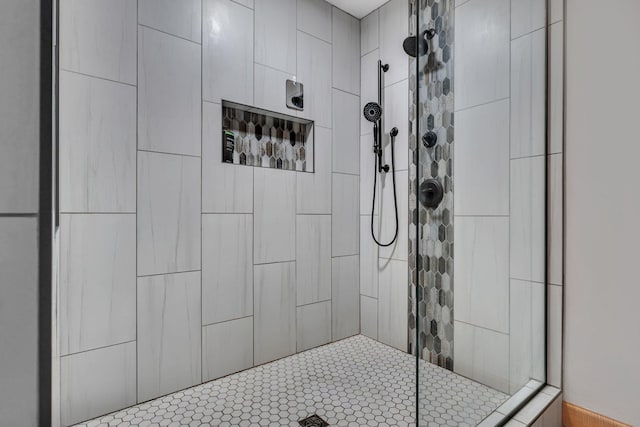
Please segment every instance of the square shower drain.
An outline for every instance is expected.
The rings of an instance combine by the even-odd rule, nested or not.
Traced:
[[[299,421],[300,426],[305,427],[326,427],[330,425],[324,420],[320,417],[315,414]]]

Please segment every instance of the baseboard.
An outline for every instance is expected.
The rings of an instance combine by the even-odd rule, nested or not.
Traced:
[[[588,410],[565,401],[563,404],[563,414],[562,418],[564,427],[632,427],[631,425],[623,423]]]

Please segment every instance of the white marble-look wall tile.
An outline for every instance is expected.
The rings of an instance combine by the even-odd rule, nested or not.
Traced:
[[[367,134],[373,134],[373,123],[367,120],[362,113],[364,110],[364,106],[370,102],[378,102],[378,90],[377,75],[379,54],[379,50],[376,49],[361,57],[361,67],[360,108],[359,112],[360,116],[360,132],[362,135]],[[373,143],[372,140],[369,144],[370,148]]]
[[[255,82],[254,87],[255,93],[254,95],[256,107],[263,108],[271,111],[275,111],[287,114],[293,114],[292,110],[288,109],[286,105],[286,80],[295,77],[290,74],[256,63],[255,68]]]
[[[292,74],[296,73],[296,35],[297,31],[295,23],[297,18],[296,0],[261,0],[255,3],[255,62],[264,65]]]
[[[509,335],[470,325],[457,321],[454,324],[454,358],[455,362],[454,369],[457,373],[505,393],[509,393]]]
[[[333,44],[333,87],[339,89],[355,94],[359,94],[360,88],[360,21],[340,9],[333,7],[333,40],[338,42]]]
[[[332,45],[298,30],[297,43],[297,80],[304,84],[305,98],[305,104],[304,111],[299,111],[298,116],[313,120],[317,126],[332,128],[332,105],[331,101],[332,91]]]
[[[136,214],[90,215],[63,215],[61,217],[60,240],[60,353],[64,355],[135,340],[136,333]]]
[[[332,133],[330,129],[315,126],[314,149],[314,173],[297,173],[297,193],[296,200],[298,214],[331,214],[332,175]]]
[[[379,267],[379,287],[378,310],[378,340],[386,344],[395,347],[402,351],[407,351],[408,347],[408,303],[409,299],[408,270],[408,263],[405,261],[387,260],[381,259]]]
[[[546,10],[546,0],[511,0],[511,38],[514,39],[536,30],[543,28],[546,22],[547,15]]]
[[[555,23],[563,19],[564,11],[564,6],[565,0],[550,0],[550,18],[549,23]]]
[[[3,423],[13,426],[28,427],[37,425],[37,415],[33,409],[38,393],[38,373],[36,368],[38,364],[38,271],[36,267],[38,262],[38,219],[34,217],[0,217],[0,270],[1,274],[0,285],[0,343],[0,359],[2,364],[0,370],[0,409]],[[33,399],[24,397],[32,395]]]
[[[408,24],[409,20],[408,2],[404,0],[392,0],[383,5],[379,10],[379,24],[380,22],[379,35],[380,57],[383,63],[388,63],[390,67],[389,71],[384,74],[384,84],[387,86],[409,77],[409,58],[402,48],[403,41],[409,34]]]
[[[231,0],[233,1],[248,8],[253,9],[254,7],[254,0]]]
[[[222,134],[221,119],[221,105],[203,101],[202,158],[202,211],[208,213],[253,213],[253,168],[222,163],[220,140]]]
[[[60,73],[60,206],[62,212],[136,212],[136,89],[132,86],[64,71]]]
[[[410,131],[410,126],[408,114],[409,106],[409,89],[408,78],[395,84],[385,87],[384,94],[384,102],[385,104],[383,126],[383,137],[384,151],[383,162],[391,166],[392,161],[391,156],[391,146],[389,134],[394,127],[398,128],[398,133],[395,139],[395,157],[394,161],[396,170],[408,170],[408,164],[409,150],[408,143]]]
[[[509,215],[509,100],[504,100],[457,112],[456,117],[456,139],[454,160],[455,182],[454,203],[457,215]]]
[[[219,103],[223,99],[253,105],[254,63],[254,12],[246,7],[228,0],[203,0],[203,21],[202,50],[203,72],[203,100]]]
[[[136,342],[130,342],[117,345],[63,357],[60,364],[61,392],[61,424],[67,426],[103,414],[136,404]]]
[[[255,286],[254,299],[254,363],[258,365],[296,353],[296,305],[295,262],[278,263],[258,265],[254,266],[254,282]]]
[[[359,155],[360,137],[359,128],[360,104],[359,97],[334,88],[332,101],[333,103],[333,134],[332,138],[333,144],[333,172],[347,173],[355,175],[359,174]]]
[[[548,92],[549,114],[549,153],[559,153],[563,152],[564,140],[564,31],[563,22],[558,22],[550,26],[549,37],[549,88]]]
[[[253,315],[253,216],[248,214],[204,214],[202,220],[202,322],[205,325]]]
[[[295,198],[296,192],[296,173],[290,171],[262,168],[254,168],[254,264],[261,264],[273,262],[291,261],[295,260],[295,238],[296,204]]]
[[[454,241],[456,260],[454,264],[455,294],[454,308],[456,320],[506,333],[509,333],[509,217],[456,217],[454,225],[455,232]]]
[[[139,33],[138,104],[138,148],[144,150],[200,156],[201,144],[201,45],[149,28],[140,27]]]
[[[60,68],[116,81],[132,84],[136,84],[137,44],[137,0],[64,0],[60,5]]]
[[[532,376],[533,350],[532,346],[533,342],[532,303],[532,289],[536,284],[531,282],[516,280],[511,280],[510,285],[510,299],[509,303],[510,313],[510,362],[509,387],[510,393],[515,393],[527,383]]]
[[[210,325],[202,327],[202,381],[208,381],[253,367],[253,317],[246,317],[225,322]]]
[[[303,305],[331,299],[331,215],[297,215],[296,224],[296,271],[297,293],[297,305]]]
[[[408,188],[409,183],[407,170],[395,172],[395,180],[398,215],[398,233],[396,239],[391,246],[384,247],[380,247],[379,252],[381,258],[401,260],[405,261],[408,260]],[[395,215],[395,208],[393,182],[391,173],[387,173],[382,177],[379,176],[378,182],[381,187],[381,206],[379,215],[380,227],[380,232],[376,230],[377,234],[377,240],[385,244],[388,243],[393,239],[396,228]]]
[[[378,294],[378,262],[379,252],[377,244],[373,240],[371,233],[371,215],[360,215],[360,222],[360,293],[373,298],[377,298]],[[376,215],[374,218],[374,229],[378,234],[379,230],[379,219]]]
[[[330,43],[332,42],[332,5],[323,0],[298,0],[297,5],[297,28],[306,33],[312,35]]]
[[[455,91],[455,109],[459,110],[504,98],[509,96],[510,11],[510,0],[471,0],[455,10],[455,65],[454,78],[456,86]],[[456,124],[464,122],[456,117]]]
[[[531,378],[541,382],[546,382],[546,364],[545,351],[547,335],[545,319],[546,314],[545,285],[542,283],[538,283],[532,282],[531,304],[532,344],[532,355]]]
[[[332,258],[332,290],[331,294],[332,304],[332,332],[333,340],[339,340],[360,333],[359,316],[359,282],[358,278],[359,272],[359,256],[347,256]]]
[[[332,256],[341,256],[358,254],[359,232],[359,177],[356,175],[334,174],[333,175],[333,189],[332,198],[333,202],[332,223]]]
[[[138,251],[138,275],[146,275],[195,270],[200,269],[201,208],[200,169],[200,158],[145,152],[138,152],[138,213],[137,217]]]
[[[360,324],[361,334],[369,337],[373,339],[378,339],[378,300],[361,294],[360,299]]]
[[[548,384],[558,387],[562,387],[562,349],[563,335],[562,331],[563,313],[563,286],[547,285],[547,319],[548,323],[547,334],[547,365],[546,380]]]
[[[544,155],[527,158],[511,160],[511,205],[510,228],[510,277],[523,280],[535,281],[541,283],[545,281],[545,176],[546,168]]]
[[[332,339],[332,324],[331,320],[332,310],[332,305],[331,301],[326,301],[297,307],[297,351],[300,352],[329,343]]]
[[[379,214],[381,200],[380,197],[380,187],[381,177],[376,167],[376,155],[373,151],[373,134],[360,135],[360,215],[371,215],[373,210],[374,216]],[[374,180],[376,180],[375,193],[376,194],[375,207],[373,204]]]
[[[201,277],[199,272],[181,273],[143,277],[138,279],[138,390],[138,401],[144,401],[197,384],[201,382]]]
[[[379,44],[379,10],[377,9],[360,20],[361,28],[361,55],[364,55],[378,48]]]
[[[201,0],[190,0],[177,2],[173,0],[140,0],[138,3],[138,22],[143,25],[150,27],[184,38],[200,43],[201,39],[202,5]]]
[[[549,274],[549,283],[556,285],[563,285],[563,230],[564,226],[563,221],[563,154],[555,154],[548,157],[548,200],[547,237],[548,253],[547,258]]]
[[[510,128],[511,149],[510,157],[515,158],[545,154],[546,148],[546,43],[545,29],[542,29],[521,37],[511,42],[511,99]]]

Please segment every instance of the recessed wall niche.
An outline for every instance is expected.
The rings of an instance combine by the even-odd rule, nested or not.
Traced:
[[[222,126],[221,145],[223,162],[239,165],[270,168],[303,172],[314,172],[314,122],[310,120],[223,100],[222,105]]]

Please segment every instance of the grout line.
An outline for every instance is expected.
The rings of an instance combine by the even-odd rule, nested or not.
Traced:
[[[197,45],[201,45],[201,43],[199,43],[185,37],[170,33],[166,31],[144,24],[138,23],[138,26],[144,28],[142,29],[147,29],[151,30],[170,36],[186,41],[190,42]]]
[[[103,77],[80,72],[63,68],[60,68],[60,70],[65,72],[90,78],[92,78],[113,83],[119,84],[131,87],[137,88],[137,84],[129,83],[115,80]],[[137,72],[136,74],[136,80],[137,78]]]
[[[465,324],[465,325],[473,327],[500,334],[509,337],[509,332],[504,332],[478,325],[464,321],[454,319],[454,323],[458,323]]]
[[[303,30],[296,28],[297,31],[315,39],[319,41],[321,41],[327,44],[332,45],[333,43],[319,37]],[[261,0],[257,0],[255,1],[259,1]]]
[[[134,340],[129,340],[108,345],[104,346],[101,346],[80,351],[70,353],[66,354],[60,354],[60,359],[67,357],[78,355],[95,351],[100,350],[102,350],[118,346],[122,346],[131,343],[136,343],[136,342],[135,338]]]
[[[193,273],[200,272],[202,270],[199,269],[195,270],[178,271],[174,272],[158,273],[143,275],[138,275],[137,278],[144,278],[155,277],[173,275],[189,273]]]
[[[215,325],[219,325],[222,324],[236,321],[251,318],[255,317],[252,315],[254,314],[251,315],[243,316],[225,320],[204,324],[201,325],[202,328]]]
[[[475,108],[484,106],[505,101],[510,101],[510,96],[506,97],[500,98],[499,99],[495,99],[490,101],[475,105],[468,106],[454,111],[455,114]]]
[[[138,148],[138,151],[141,152],[159,154],[176,156],[185,157],[197,158],[201,158],[201,156],[197,155],[184,154],[178,153],[165,152],[161,151],[146,149],[142,149]]]

